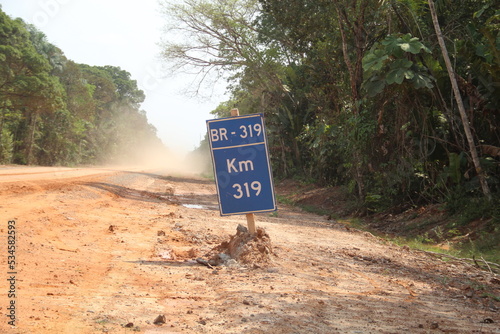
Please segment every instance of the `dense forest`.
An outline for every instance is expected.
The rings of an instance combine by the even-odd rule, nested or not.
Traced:
[[[32,25],[27,24],[20,19],[13,19],[3,12],[0,6],[0,164],[74,165],[132,161],[145,145],[162,148],[162,144],[156,135],[156,130],[147,120],[145,112],[139,108],[145,98],[144,93],[138,89],[136,81],[131,79],[130,73],[115,66],[92,66],[76,63],[66,58],[62,50],[48,42],[47,37]]]
[[[482,216],[499,218],[500,165],[500,11],[498,0],[288,0],[187,0],[182,3],[163,1],[163,9],[171,24],[166,31],[184,37],[181,42],[165,39],[163,43],[163,58],[176,70],[196,72],[202,78],[228,80],[229,99],[212,112],[217,117],[227,116],[232,107],[244,113],[265,113],[274,175],[278,178],[297,178],[322,184],[343,186],[360,200],[368,213],[390,209],[397,210],[432,203],[447,203],[450,211],[470,208]],[[207,150],[206,140],[197,150]]]

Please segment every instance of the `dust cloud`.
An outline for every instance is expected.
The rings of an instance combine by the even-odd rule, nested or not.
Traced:
[[[197,149],[189,152],[170,149],[162,143],[154,142],[147,145],[143,145],[137,148],[124,148],[121,154],[116,158],[110,159],[104,163],[110,165],[133,166],[150,169],[160,170],[166,173],[188,175],[202,175],[208,177],[212,177],[213,173],[210,154],[207,150]]]

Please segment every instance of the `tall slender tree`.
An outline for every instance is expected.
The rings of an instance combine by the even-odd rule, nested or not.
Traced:
[[[477,150],[474,138],[472,134],[469,121],[460,92],[455,74],[447,49],[439,23],[437,14],[433,0],[428,0],[429,7],[435,31],[443,56],[449,76],[453,91],[456,100],[463,126],[469,146],[469,151],[479,178],[483,194],[491,201],[491,193],[486,178],[485,171],[482,169]]]

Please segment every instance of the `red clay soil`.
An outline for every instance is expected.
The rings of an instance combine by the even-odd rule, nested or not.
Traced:
[[[0,167],[0,232],[2,243],[0,254],[0,293],[1,333],[360,333],[500,333],[500,277],[459,261],[443,261],[424,253],[393,245],[368,233],[358,231],[322,216],[308,214],[281,204],[277,213],[256,215],[258,236],[249,236],[242,227],[246,226],[245,216],[219,216],[214,182],[193,176],[138,169],[107,170],[87,169],[71,170],[37,169]],[[15,274],[8,274],[8,230],[11,221],[15,221]],[[13,327],[9,317],[11,302],[15,305]],[[7,279],[15,275],[14,287]],[[15,298],[8,295],[13,287]]]

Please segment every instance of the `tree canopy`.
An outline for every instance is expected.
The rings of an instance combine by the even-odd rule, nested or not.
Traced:
[[[48,42],[46,36],[35,27],[27,24],[20,19],[12,19],[0,9],[0,163],[55,165],[82,164],[111,162],[134,155],[142,146],[151,145],[161,148],[163,145],[156,135],[156,130],[147,120],[145,113],[139,108],[145,97],[144,92],[138,89],[136,81],[132,79],[130,73],[116,66],[92,66],[84,64],[78,64],[66,58],[62,50]]]

